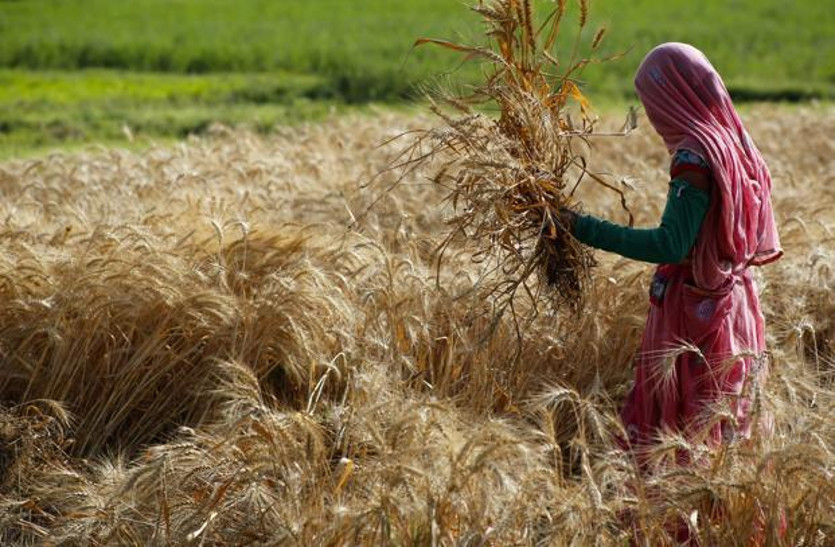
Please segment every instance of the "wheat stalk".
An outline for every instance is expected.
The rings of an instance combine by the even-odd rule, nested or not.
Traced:
[[[441,99],[463,113],[460,118],[450,118],[435,104],[432,109],[446,125],[419,133],[406,164],[411,171],[435,160],[442,164],[433,180],[448,191],[447,200],[454,208],[448,236],[439,249],[439,257],[456,238],[468,241],[473,248],[473,258],[483,265],[485,274],[479,285],[483,295],[496,303],[496,317],[510,310],[515,319],[525,322],[539,313],[539,307],[579,309],[594,261],[591,251],[577,242],[563,223],[560,211],[564,208],[577,209],[579,205],[572,197],[573,189],[588,171],[588,160],[579,152],[577,142],[587,143],[593,127],[587,100],[573,79],[589,61],[585,60],[565,66],[563,75],[555,76],[546,73],[545,66],[558,67],[559,63],[549,51],[557,38],[566,3],[560,2],[545,18],[546,24],[534,31],[534,2],[496,1],[478,4],[474,9],[484,20],[493,50],[480,46],[470,46],[423,38],[417,44],[430,43],[485,59],[493,69],[470,96],[443,95]],[[494,121],[474,111],[471,105],[481,103],[497,104],[501,115]],[[573,101],[581,107],[582,126],[575,126],[567,107]],[[581,26],[585,24],[589,4],[581,2]],[[597,33],[591,47],[598,47],[603,34]],[[581,171],[578,181],[572,181],[572,169]],[[618,192],[599,177],[589,177]]]
[[[647,269],[603,254],[583,313],[573,317],[540,315],[523,332],[521,350],[511,317],[498,320],[493,338],[483,341],[490,305],[471,290],[480,273],[466,241],[452,240],[439,270],[434,252],[447,235],[444,210],[432,206],[446,194],[415,172],[349,226],[376,196],[356,184],[382,169],[407,145],[374,146],[403,132],[428,126],[430,119],[383,112],[287,129],[270,136],[218,127],[203,139],[140,151],[96,150],[1,164],[0,244],[0,544],[275,544],[332,545],[426,544],[671,544],[682,522],[702,544],[828,545],[833,528],[835,442],[833,244],[835,192],[820,170],[831,170],[835,111],[824,105],[783,108],[759,105],[746,112],[746,125],[775,170],[774,204],[787,257],[757,273],[771,354],[769,379],[749,386],[761,424],[752,438],[724,446],[710,457],[696,441],[676,434],[659,439],[656,474],[649,475],[618,445],[620,417],[646,318]],[[658,185],[658,141],[644,125],[628,139],[595,140],[597,168],[612,173],[631,165],[636,222],[656,221],[665,198]],[[576,196],[604,215],[618,210],[618,195],[588,184]],[[690,453],[703,464],[683,468],[672,463],[677,453]],[[780,535],[781,510],[789,524]]]

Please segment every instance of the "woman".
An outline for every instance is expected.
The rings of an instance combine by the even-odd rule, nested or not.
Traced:
[[[630,447],[637,453],[653,444],[664,431],[682,433],[691,441],[712,446],[750,435],[750,401],[746,396],[746,384],[763,375],[764,322],[750,266],[763,266],[782,255],[771,206],[771,177],[762,157],[743,126],[719,74],[701,52],[687,44],[667,43],[652,50],[641,63],[634,84],[650,121],[665,143],[672,158],[668,201],[658,229],[630,229],[589,216],[571,215],[572,234],[583,243],[632,258],[660,264],[653,277],[650,292],[651,305],[640,352],[636,359],[635,382],[622,413]]]

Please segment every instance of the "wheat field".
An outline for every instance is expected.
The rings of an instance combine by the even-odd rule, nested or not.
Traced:
[[[755,393],[756,412],[773,426],[759,429],[750,441],[724,447],[703,465],[642,476],[614,440],[646,314],[650,266],[599,253],[587,305],[577,314],[545,313],[521,330],[505,315],[488,339],[491,306],[470,290],[479,275],[463,241],[454,241],[438,268],[435,253],[452,208],[421,171],[394,185],[396,173],[378,174],[409,141],[380,142],[433,121],[419,116],[383,112],[282,131],[268,138],[215,126],[205,138],[136,153],[107,149],[0,164],[0,543],[87,545],[247,544],[306,545],[577,545],[670,544],[682,523],[706,545],[831,545],[835,540],[835,390],[835,108],[813,104],[803,107],[750,106],[743,117],[773,172],[775,206],[786,256],[757,273],[772,357],[771,376]],[[588,165],[623,185],[638,225],[658,220],[666,192],[666,151],[644,120],[627,138],[596,140]],[[581,186],[583,208],[624,223],[625,215],[612,195]],[[658,445],[659,462],[680,450],[701,450],[671,436]]]

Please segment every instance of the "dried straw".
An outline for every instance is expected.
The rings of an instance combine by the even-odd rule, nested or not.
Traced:
[[[480,3],[472,9],[483,18],[489,43],[485,46],[469,46],[436,39],[420,39],[416,45],[431,43],[479,59],[487,65],[485,81],[467,95],[444,93],[432,99],[431,110],[443,121],[443,126],[417,133],[414,144],[394,165],[411,171],[437,161],[441,164],[432,180],[447,191],[447,198],[454,208],[446,238],[439,250],[439,265],[447,246],[455,239],[466,239],[475,261],[483,265],[483,275],[478,288],[494,304],[497,317],[509,309],[517,320],[534,318],[543,304],[550,310],[562,308],[577,310],[581,307],[595,261],[591,249],[582,245],[571,235],[564,210],[578,210],[581,206],[573,196],[578,184],[587,177],[620,194],[624,207],[623,193],[589,172],[587,155],[594,126],[588,102],[575,80],[590,59],[572,60],[562,66],[553,50],[565,12],[565,3],[559,1],[537,29],[535,3],[498,0]],[[588,2],[580,2],[580,27],[586,26],[588,14]],[[487,117],[477,106],[499,107],[499,118]],[[580,120],[577,124],[570,115],[571,105],[580,107]],[[598,31],[591,46],[598,48],[604,32]],[[451,106],[457,114],[449,115],[442,106]]]
[[[468,315],[479,299],[455,298],[431,283],[432,251],[444,235],[441,209],[425,206],[440,199],[441,188],[412,179],[384,197],[346,242],[342,236],[352,212],[366,209],[370,196],[355,185],[387,164],[389,151],[372,144],[428,121],[389,113],[293,128],[271,137],[238,132],[161,149],[45,157],[0,165],[4,194],[0,232],[0,532],[1,545],[223,545],[256,544],[347,545],[415,544],[576,545],[674,544],[671,532],[684,516],[699,544],[830,545],[835,535],[835,421],[831,411],[835,399],[835,187],[823,173],[835,173],[835,109],[825,106],[783,108],[762,105],[745,112],[747,125],[775,173],[774,203],[787,256],[757,274],[773,360],[768,382],[750,385],[756,415],[772,417],[751,440],[726,446],[705,465],[684,469],[669,464],[679,452],[701,458],[705,449],[680,436],[664,437],[650,455],[659,472],[644,478],[613,440],[646,316],[646,267],[603,254],[588,312],[571,322],[542,316],[525,331],[524,353],[512,363],[514,333],[508,316],[485,347]],[[642,224],[657,219],[663,202],[655,136],[645,129],[627,139],[595,141],[600,170],[629,169],[636,179],[635,215]],[[441,287],[470,285],[477,271],[458,240],[448,250]],[[610,213],[618,207],[616,196],[588,184],[577,192],[596,211]],[[782,510],[788,519],[787,533],[778,533]]]

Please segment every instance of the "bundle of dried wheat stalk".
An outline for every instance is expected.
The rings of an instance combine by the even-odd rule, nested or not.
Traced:
[[[579,24],[570,61],[562,64],[553,53],[566,8],[566,0],[559,0],[544,19],[538,19],[533,0],[484,0],[471,8],[485,20],[488,45],[468,46],[437,39],[419,39],[417,45],[433,43],[487,63],[486,80],[465,96],[446,93],[432,100],[431,110],[443,120],[443,126],[420,132],[411,147],[399,157],[397,166],[412,170],[433,161],[442,164],[432,180],[447,189],[454,211],[439,257],[454,238],[465,237],[476,261],[485,264],[481,287],[496,303],[499,315],[509,308],[515,316],[532,317],[543,302],[553,309],[559,307],[579,309],[590,270],[595,263],[592,251],[572,237],[561,209],[577,210],[579,206],[572,194],[585,176],[622,195],[620,191],[589,171],[585,155],[594,126],[588,103],[575,80],[591,59],[578,57],[580,35],[588,20],[588,1],[580,0]],[[591,40],[591,51],[598,51],[606,31],[602,27]],[[497,106],[500,112],[497,120],[477,110],[479,106]],[[581,121],[576,125],[569,114],[569,106],[579,107]],[[527,304],[513,306],[516,294],[529,296]],[[451,106],[456,113],[450,116],[441,107]]]

